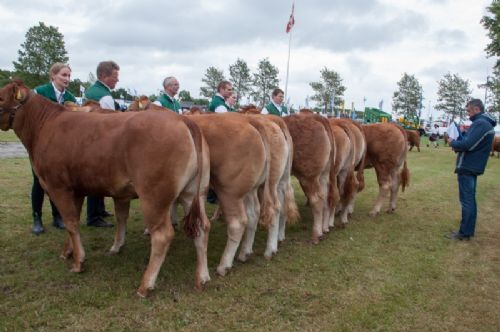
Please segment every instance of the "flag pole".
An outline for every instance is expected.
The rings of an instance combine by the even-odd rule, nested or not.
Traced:
[[[287,93],[288,84],[289,72],[290,53],[291,47],[291,42],[292,32],[290,29],[289,35],[290,33],[289,40],[288,54],[287,65],[286,77],[285,84],[285,98],[288,96]]]

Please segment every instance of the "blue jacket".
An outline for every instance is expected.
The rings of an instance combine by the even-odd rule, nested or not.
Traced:
[[[495,135],[494,128],[496,125],[496,121],[488,114],[482,112],[471,117],[472,124],[466,133],[456,140],[451,142],[451,147],[458,153],[457,157],[455,173],[460,174],[480,175],[483,174],[491,151],[493,140]]]

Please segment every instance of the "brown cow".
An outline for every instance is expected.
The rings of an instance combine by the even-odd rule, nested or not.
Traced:
[[[340,213],[341,227],[345,226],[348,221],[348,215],[353,212],[355,196],[358,191],[362,189],[361,186],[364,186],[364,178],[363,176],[364,166],[360,164],[364,161],[366,150],[366,144],[363,132],[360,125],[349,119],[338,118],[340,119],[330,119],[334,133],[337,149],[336,154],[337,158],[342,160],[338,175],[338,184],[340,199],[336,207],[336,213]],[[353,175],[357,167],[358,169],[358,176]]]
[[[420,132],[417,130],[407,130],[406,129],[407,139],[410,146],[409,151],[411,151],[415,145],[417,147],[417,151],[420,152]]]
[[[239,109],[240,113],[252,115],[250,118],[252,123],[257,118],[263,126],[267,128],[268,133],[266,135],[270,145],[271,154],[270,175],[270,188],[275,189],[274,183],[277,181],[276,189],[279,202],[279,210],[269,228],[267,245],[264,255],[268,259],[278,251],[278,242],[285,240],[285,225],[288,223],[294,223],[299,217],[298,209],[295,201],[293,188],[291,182],[291,171],[293,159],[293,144],[291,135],[284,121],[280,117],[272,115],[260,115],[260,110],[251,105]],[[275,131],[277,127],[280,131]]]
[[[367,143],[367,150],[365,162],[366,167],[374,167],[376,173],[379,186],[379,194],[375,204],[369,215],[373,217],[379,213],[384,199],[390,191],[390,206],[387,212],[391,213],[395,210],[399,185],[401,184],[403,192],[409,181],[409,173],[406,162],[407,148],[407,141],[406,132],[400,127],[391,123],[378,123],[363,126],[363,128]],[[400,175],[399,171],[402,165],[403,167]]]
[[[210,183],[217,195],[227,226],[228,237],[225,249],[217,269],[218,274],[224,276],[232,266],[236,252],[241,241],[246,227],[249,223],[255,224],[258,219],[266,226],[270,225],[277,206],[270,193],[269,185],[270,155],[269,144],[256,127],[250,123],[248,117],[234,113],[226,113],[220,114],[214,113],[205,115],[195,115],[189,116],[201,129],[210,149]],[[245,260],[249,249],[242,246],[239,258]],[[261,199],[258,198],[258,190],[262,187]]]
[[[492,147],[491,156],[495,156],[494,155],[495,150],[497,153],[497,158],[500,158],[500,137],[495,136]]]
[[[294,196],[285,196],[285,190],[291,187],[290,180],[291,163],[293,150],[291,152],[285,135],[279,125],[262,115],[253,115],[249,114],[246,118],[260,133],[263,139],[269,147],[270,157],[269,173],[268,177],[270,194],[276,208],[273,210],[272,221],[269,226],[267,243],[264,257],[268,259],[272,258],[272,255],[277,253],[278,247],[278,237],[280,229],[280,217],[282,217],[283,229],[285,221],[285,208],[289,209],[293,204],[296,208]],[[251,254],[256,230],[256,223],[251,224],[253,219],[249,219],[249,221],[241,247],[239,258],[242,262]],[[285,201],[285,197],[291,201]]]
[[[174,231],[170,221],[169,212],[176,198],[180,197],[188,206],[189,212],[186,217],[185,230],[194,240],[197,253],[196,285],[199,289],[210,279],[207,266],[207,244],[210,225],[204,209],[203,197],[208,185],[209,171],[208,151],[200,130],[194,123],[171,112],[117,113],[104,116],[100,114],[68,111],[65,107],[54,103],[34,93],[20,82],[13,82],[0,89],[0,129],[5,130],[12,128],[28,151],[31,163],[42,185],[56,205],[62,216],[68,235],[63,252],[64,259],[73,256],[72,272],[82,272],[85,255],[79,232],[79,217],[84,197],[88,194],[113,197],[118,225],[111,253],[117,253],[124,244],[126,222],[131,198],[140,199],[146,225],[151,230],[151,250],[149,262],[137,294],[144,297],[154,287],[156,279],[174,235]]]
[[[335,155],[334,140],[328,120],[316,115],[310,114],[304,113],[288,116],[283,118],[287,126],[292,137],[294,151],[293,155],[292,174],[297,177],[313,211],[313,226],[311,239],[314,244],[318,243],[324,232],[328,231],[330,219],[329,212],[335,203],[336,177],[331,167],[334,163]]]

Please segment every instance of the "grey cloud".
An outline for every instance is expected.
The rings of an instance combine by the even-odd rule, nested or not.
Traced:
[[[329,23],[319,23],[306,31],[297,30],[297,34],[301,44],[327,49],[338,52],[345,52],[357,49],[366,50],[379,48],[399,41],[407,37],[413,33],[419,33],[425,30],[427,26],[427,22],[424,16],[413,12],[406,12],[394,18],[387,19],[381,18],[377,19],[373,18],[364,20],[352,21],[341,21]]]
[[[466,42],[467,38],[466,33],[460,30],[454,29],[448,29],[442,30],[437,31],[434,35],[435,43],[437,47],[460,47]]]

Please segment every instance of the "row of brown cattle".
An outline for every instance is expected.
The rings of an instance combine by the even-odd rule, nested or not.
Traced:
[[[379,195],[370,215],[379,213],[384,198],[390,193],[389,213],[395,210],[399,183],[403,188],[408,184],[409,174],[406,165],[406,133],[394,124],[377,124],[362,126],[349,120],[329,120],[307,112],[283,118],[267,115],[220,114],[180,116],[172,112],[157,111],[116,113],[104,111],[95,106],[90,106],[94,112],[73,112],[34,93],[20,82],[12,82],[0,90],[0,130],[13,129],[28,151],[33,168],[42,185],[61,212],[68,234],[62,257],[73,257],[72,271],[81,272],[85,254],[79,232],[79,217],[84,197],[89,194],[113,197],[117,222],[115,238],[110,253],[118,253],[124,244],[126,226],[131,198],[139,198],[145,224],[151,235],[151,249],[149,262],[138,291],[139,296],[145,296],[152,289],[174,235],[171,219],[171,212],[176,202],[181,203],[185,211],[184,230],[194,239],[197,255],[196,286],[201,289],[208,280],[207,251],[210,223],[206,215],[204,204],[209,185],[216,193],[227,225],[227,242],[217,270],[223,276],[232,265],[239,247],[238,259],[244,262],[251,253],[258,222],[268,228],[268,239],[264,256],[269,259],[278,251],[278,242],[285,240],[285,225],[298,219],[298,212],[290,179],[292,174],[296,176],[313,211],[312,241],[316,243],[333,227],[335,214],[340,214],[341,226],[347,223],[348,214],[353,212],[355,194],[364,187],[363,170],[368,167],[374,166],[379,184]],[[136,103],[136,107],[154,109],[156,105]],[[246,113],[256,112],[247,108]]]
[[[494,141],[492,147],[491,156],[495,156],[494,155],[495,150],[497,153],[497,158],[500,158],[500,137],[496,136],[494,139]]]

